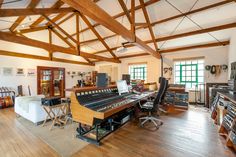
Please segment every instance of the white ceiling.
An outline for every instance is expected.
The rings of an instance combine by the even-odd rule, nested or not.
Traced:
[[[236,3],[232,2],[222,6],[193,14],[183,18],[183,17],[163,23],[154,26],[153,29],[156,38],[187,32],[220,25],[236,22]],[[147,7],[148,14],[151,22],[156,22],[180,14],[180,12],[188,12],[191,8],[194,10],[205,6],[224,1],[225,0],[167,0],[179,10],[176,9],[164,0],[158,2]],[[233,29],[228,29],[210,33],[210,36],[208,33],[170,40],[166,42],[162,42],[158,43],[160,49],[166,49],[203,43],[229,40],[231,33]],[[118,2],[118,0],[100,0],[97,4],[108,13],[112,16],[119,14],[123,11]],[[101,42],[93,42],[82,46],[82,50],[91,53],[105,49]],[[67,33],[72,34],[76,32],[76,25],[75,16],[60,25]],[[10,17],[8,18],[0,18],[0,31],[7,31],[17,18],[18,17]],[[121,43],[126,41],[119,36],[118,36],[104,40],[110,48],[121,46]],[[30,1],[31,0],[22,0],[22,1],[4,5],[2,5],[2,8],[26,8]],[[137,36],[144,41],[151,40],[151,37],[148,28],[144,29],[140,29],[135,32]],[[28,16],[18,27],[19,30],[27,27],[36,20],[40,16]],[[92,31],[88,30],[80,34],[80,40],[84,41],[97,38]],[[103,26],[99,26],[95,28],[103,38],[115,34]],[[46,8],[53,6],[56,0],[43,0],[36,6],[39,8],[45,7]],[[116,52],[117,56],[136,53],[143,53],[141,49],[137,47],[128,48],[127,52],[120,54]],[[141,9],[136,11],[136,22],[145,22],[145,18]],[[116,19],[127,28],[130,29],[130,25],[126,15]],[[25,34],[26,36],[34,39],[38,38],[37,32]],[[88,27],[80,18],[80,30]],[[67,46],[63,41],[58,38],[58,41],[54,41],[55,44]],[[123,0],[127,4],[127,8],[130,9],[130,0]],[[112,57],[107,53],[99,54],[99,55]],[[39,25],[43,26],[48,21],[44,21]],[[40,38],[43,42],[44,39],[48,41],[48,37]],[[51,18],[55,17],[57,14],[48,16]],[[93,24],[97,23],[90,19],[89,20]],[[139,5],[139,0],[136,0],[136,5]],[[153,43],[150,44],[150,46],[154,48]],[[45,32],[40,35],[47,35]],[[4,2],[11,1],[9,0],[5,0]],[[67,7],[66,3],[63,7]],[[69,14],[63,18],[65,18],[71,14]],[[200,27],[196,25],[200,25]]]

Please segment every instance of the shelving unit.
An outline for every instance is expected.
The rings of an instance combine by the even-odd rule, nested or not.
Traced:
[[[228,93],[224,93],[218,92],[219,96],[219,99],[216,106],[217,108],[217,115],[214,120],[215,124],[219,125],[219,131],[218,131],[221,136],[225,137],[226,141],[226,145],[229,147],[232,147],[236,152],[236,95],[232,95]]]
[[[174,108],[183,109],[187,110],[188,108],[188,96],[189,98],[188,92],[185,92],[185,86],[181,85],[170,85],[170,86],[167,90],[165,98],[165,103],[170,105],[174,107]]]
[[[11,107],[15,106],[14,105],[15,91],[11,90],[10,91],[7,87],[6,89],[0,88],[0,102],[1,106],[0,104],[0,109]],[[11,104],[8,105],[1,105],[7,103],[4,101],[9,101],[7,102]]]

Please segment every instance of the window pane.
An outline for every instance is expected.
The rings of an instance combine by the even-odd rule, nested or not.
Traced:
[[[191,82],[191,77],[186,77],[186,81]]]
[[[204,76],[204,71],[198,71],[198,76]]]
[[[198,64],[198,70],[203,70],[204,68],[204,64]]]
[[[179,71],[180,70],[180,66],[176,66],[175,69],[175,70]]]
[[[175,65],[180,65],[180,62],[175,62]]]
[[[197,64],[197,60],[193,60],[192,63],[193,64]]]
[[[137,79],[146,80],[146,74],[147,70],[146,66],[147,66],[146,64],[143,64],[139,65],[135,65],[129,66],[129,73],[131,76],[132,81],[133,79]]]
[[[186,70],[186,66],[182,66],[182,70]]]
[[[204,77],[198,77],[198,82],[200,83],[204,83]]]
[[[191,83],[186,83],[186,88],[191,88]]]
[[[192,71],[192,76],[196,76],[196,71]]]
[[[196,82],[196,77],[192,77],[192,82]]]
[[[186,71],[182,71],[182,76],[186,76]]]
[[[191,76],[191,71],[186,71],[186,76]]]
[[[175,76],[180,76],[180,71],[177,71],[175,74]]]
[[[186,81],[185,77],[182,77],[182,81]]]
[[[196,66],[192,66],[192,70],[196,70]]]
[[[175,81],[179,83],[180,81],[180,77],[176,77],[175,80]]]
[[[186,66],[186,70],[191,70],[191,66]]]

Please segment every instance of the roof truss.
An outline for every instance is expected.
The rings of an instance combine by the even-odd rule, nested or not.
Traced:
[[[117,57],[113,51],[119,47],[110,47],[104,40],[120,35],[128,41],[132,43],[126,46],[127,47],[137,46],[144,50],[146,53],[137,54],[137,55],[150,54],[157,58],[161,58],[159,53],[166,53],[183,50],[206,47],[228,45],[228,40],[220,43],[209,43],[165,50],[159,50],[157,42],[165,41],[189,36],[211,32],[232,28],[236,27],[236,23],[231,23],[208,28],[196,31],[187,32],[179,34],[158,38],[156,38],[153,30],[153,26],[185,16],[193,14],[213,8],[221,6],[232,2],[236,2],[235,0],[229,0],[220,2],[200,8],[181,14],[157,21],[151,23],[149,15],[146,7],[160,1],[161,0],[148,0],[150,1],[139,0],[140,5],[135,6],[134,1],[136,0],[131,0],[131,9],[128,9],[124,1],[125,0],[117,0],[124,11],[112,17],[98,7],[95,3],[100,0],[89,1],[91,0],[66,0],[58,1],[50,8],[36,8],[36,7],[40,0],[31,0],[30,4],[24,9],[0,9],[0,17],[19,16],[15,22],[9,29],[13,34],[0,32],[0,39],[7,41],[45,49],[49,52],[49,60],[60,60],[53,57],[53,52],[59,52],[67,54],[78,55],[84,58],[88,62],[83,62],[80,64],[93,65],[95,64],[89,60],[94,59],[100,61],[104,61],[120,63],[120,59],[126,57]],[[44,30],[48,28],[49,34],[49,43],[47,43],[31,39],[25,37],[22,33],[26,33],[36,31]],[[101,42],[106,49],[95,52],[93,54],[81,51],[80,48],[82,44],[87,44],[98,41]],[[73,17],[76,17],[76,33],[71,35],[61,28],[59,25]],[[24,29],[19,31],[17,28],[28,15],[41,15],[37,20],[30,25],[30,29]],[[142,41],[135,36],[135,31],[141,29],[149,29],[151,40]],[[106,27],[116,34],[104,37],[100,35],[96,28],[99,24]],[[90,30],[95,34],[96,38],[80,42],[80,33],[87,31]],[[131,30],[126,29],[126,28],[114,19],[118,18],[125,15],[131,24]],[[135,23],[135,11],[141,9],[142,9],[146,23]],[[68,45],[68,48],[52,44],[52,32],[54,34]],[[79,15],[87,26],[87,28],[79,30]],[[109,52],[113,58],[111,58],[95,55],[104,52]],[[1,51],[2,55],[16,55],[15,52],[5,52]],[[75,8],[61,8],[64,2]],[[92,19],[98,23],[93,24],[86,18],[88,17]],[[60,13],[53,18],[49,18],[49,16],[54,13]],[[155,50],[148,46],[148,44],[154,43]],[[46,19],[47,21],[44,26],[38,26]],[[71,14],[59,22],[57,22],[69,13]],[[69,60],[61,60],[61,62],[67,62]],[[72,37],[76,35],[76,39]],[[75,61],[75,64],[80,63]],[[29,58],[33,56],[26,56]],[[0,3],[4,0],[0,0]],[[74,10],[79,10],[79,12]],[[96,10],[96,13],[93,11]]]

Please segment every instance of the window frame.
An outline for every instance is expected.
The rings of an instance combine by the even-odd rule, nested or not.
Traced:
[[[145,81],[146,83],[147,79],[147,64],[145,63],[142,63],[138,64],[130,64],[129,67],[129,72],[131,80],[136,80],[140,79]]]
[[[205,62],[204,58],[196,58],[192,59],[188,59],[174,60],[174,83],[177,84],[182,84],[186,85],[186,88],[191,89],[195,88],[196,85],[204,83],[205,77],[204,66]]]

